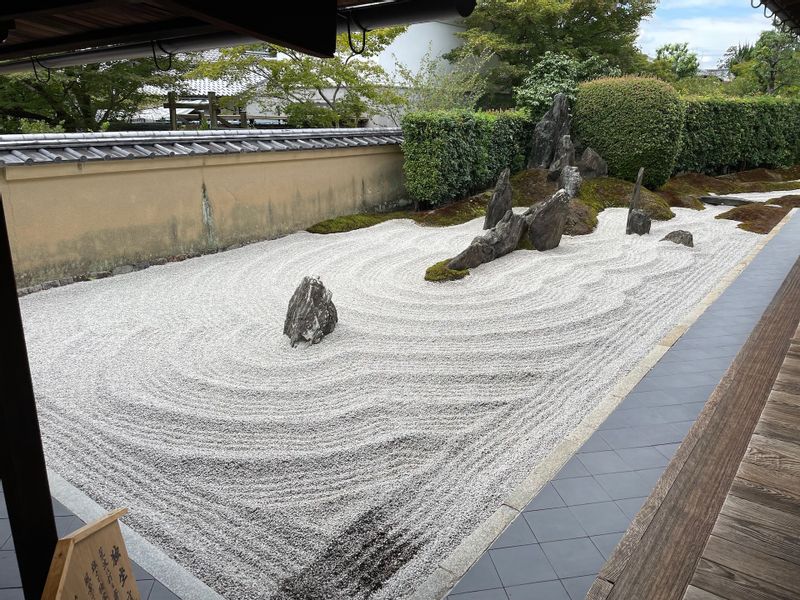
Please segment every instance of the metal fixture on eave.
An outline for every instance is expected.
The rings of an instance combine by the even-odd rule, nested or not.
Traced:
[[[768,19],[772,19],[776,26],[785,32],[791,32],[796,35],[800,35],[800,14],[793,14],[786,8],[790,7],[796,11],[798,6],[795,4],[787,4],[785,0],[750,0],[750,3],[753,8],[763,8],[764,17]]]

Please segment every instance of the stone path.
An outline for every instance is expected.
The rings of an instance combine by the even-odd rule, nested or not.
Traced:
[[[637,385],[611,415],[500,536],[450,592],[449,600],[582,600],[604,562],[608,558],[720,380],[800,254],[800,220],[794,215],[746,268]]]

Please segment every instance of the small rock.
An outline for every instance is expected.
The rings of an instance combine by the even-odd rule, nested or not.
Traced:
[[[754,203],[754,201],[730,196],[720,196],[708,195],[699,197],[701,202],[708,204],[719,206],[730,206],[735,207]]]
[[[159,265],[163,265],[167,263],[168,262],[166,258],[164,257],[160,257],[151,260],[151,265],[155,266]]]
[[[590,179],[607,176],[608,172],[608,166],[605,160],[595,151],[591,148],[587,146],[577,164],[583,179]]]
[[[625,233],[632,234],[636,234],[640,235],[649,234],[651,226],[651,219],[642,209],[635,209],[630,212],[628,219],[628,231]]]
[[[570,199],[565,190],[560,189],[551,198],[533,206],[524,213],[523,218],[527,226],[527,236],[534,248],[540,251],[550,250],[558,246],[565,229],[569,209]]]
[[[570,199],[576,198],[579,194],[582,181],[581,175],[577,166],[567,166],[562,169],[559,179],[559,188],[565,190]]]
[[[670,241],[677,244],[681,244],[690,247],[694,247],[693,240],[693,236],[691,232],[684,230],[677,230],[671,232],[664,237],[661,241]]]
[[[111,272],[112,275],[119,275],[131,273],[135,270],[134,266],[129,264],[121,265],[113,268]]]
[[[111,271],[100,271],[96,272],[90,272],[87,276],[91,279],[100,279],[109,277],[112,275]]]
[[[136,270],[143,270],[149,268],[151,265],[151,263],[147,261],[141,261],[143,262],[138,262],[133,265],[135,271]]]
[[[305,276],[295,291],[290,300],[283,331],[290,339],[293,348],[301,341],[311,344],[319,343],[325,335],[330,334],[334,329],[338,321],[338,315],[335,306],[332,301],[332,294],[323,284],[320,278]]]
[[[483,228],[484,230],[494,228],[512,206],[512,190],[510,182],[510,169],[507,168],[502,171],[495,187],[494,192],[488,206]]]
[[[534,128],[531,153],[527,168],[548,168],[552,162],[558,142],[562,137],[570,133],[570,119],[568,102],[566,97],[563,93],[559,93],[554,96],[552,106]]]
[[[67,278],[62,278],[58,280],[58,282],[59,286],[63,286],[68,285],[74,283],[75,279],[72,277],[65,277]]]
[[[564,135],[559,140],[553,160],[549,168],[548,175],[548,179],[552,181],[558,180],[563,169],[567,166],[575,166],[575,150],[574,145],[569,135]]]
[[[483,235],[476,237],[466,249],[448,262],[447,268],[454,270],[462,270],[476,267],[512,252],[517,247],[525,229],[525,222],[520,215],[515,214],[512,210],[508,210],[498,224]]]
[[[51,281],[44,282],[40,285],[42,286],[42,290],[45,290],[61,286],[58,280],[53,280]]]

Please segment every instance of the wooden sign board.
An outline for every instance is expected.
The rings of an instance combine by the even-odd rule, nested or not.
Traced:
[[[121,516],[127,513],[127,509],[119,509],[98,520],[79,529],[58,541],[41,600],[141,600],[118,521]]]

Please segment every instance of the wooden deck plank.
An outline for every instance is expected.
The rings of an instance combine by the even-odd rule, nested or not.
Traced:
[[[734,481],[730,491],[730,495],[757,503],[763,506],[774,508],[792,514],[800,515],[800,499],[789,495],[783,491],[768,485],[762,485],[737,477]]]
[[[733,518],[723,513],[718,518],[713,531],[713,535],[728,541],[768,555],[773,556],[800,566],[800,537],[790,531],[782,532],[773,530],[758,523],[753,522],[750,518],[744,519]]]
[[[734,592],[749,598],[784,598],[782,587],[759,582],[756,574],[728,569],[712,559],[704,562],[705,568],[695,570],[735,475],[743,468],[741,463],[753,432],[786,358],[790,363],[780,382],[780,394],[800,393],[800,346],[790,345],[790,339],[800,339],[797,325],[800,320],[800,259],[795,265],[708,402],[651,495],[594,583],[586,600],[677,600],[684,596],[691,581],[695,588],[727,598]],[[739,486],[745,500],[753,502],[765,497],[772,510],[796,506],[795,490],[788,474],[794,470],[794,452],[776,453],[776,446],[771,445],[752,450],[746,481]],[[728,537],[744,538],[749,521],[729,517],[724,523]],[[791,540],[781,543],[776,536],[760,541],[764,549],[769,547],[779,554],[793,548]],[[724,594],[708,585],[710,579],[731,589]],[[722,537],[718,544],[731,544]]]
[[[726,600],[721,597],[696,587],[690,585],[687,589],[684,596],[684,600]]]
[[[715,591],[722,595],[726,600],[797,600],[794,593],[774,585],[764,580],[734,571],[701,557],[691,584],[702,589]]]

